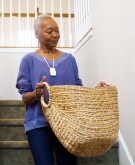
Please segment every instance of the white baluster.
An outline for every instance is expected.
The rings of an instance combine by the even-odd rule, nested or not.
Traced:
[[[81,39],[85,36],[87,32],[91,30],[91,25],[90,10],[90,1],[88,0],[75,0],[74,5],[75,3],[75,35],[76,33],[75,37],[76,45],[78,44]]]
[[[27,5],[26,6],[27,10],[26,8],[27,13],[26,24],[25,38],[25,46],[30,46],[30,38],[29,25],[30,21],[29,23],[29,0],[27,0]]]
[[[37,16],[37,0],[35,0],[35,19]]]
[[[43,2],[43,14],[47,13],[45,11],[45,6],[46,8],[45,4],[46,6],[45,1],[46,0],[43,0],[42,4]]]
[[[82,0],[80,0],[80,25],[79,30],[80,28],[80,35],[81,33],[80,38],[81,38],[83,34],[83,8],[82,4],[83,6]]]
[[[81,12],[80,14],[81,11],[80,0],[76,0],[77,10],[76,16],[77,15],[78,15],[77,19],[78,17],[77,22],[78,22],[77,25],[76,38],[77,36],[77,43],[79,41],[81,33],[80,32],[81,16]]]
[[[21,7],[20,2],[20,0],[18,0],[18,35],[17,46],[21,46],[20,43],[21,37],[20,39],[21,35],[20,37],[21,27],[21,10],[20,5]]]
[[[83,28],[82,26],[83,31],[83,35],[85,35],[85,31],[86,33],[85,28],[86,28],[85,25],[85,0],[82,0],[82,20]]]
[[[61,36],[60,43],[61,41],[60,46],[64,46],[64,39],[63,26],[63,22],[62,9],[62,0],[60,0],[60,28]]]
[[[77,27],[77,14],[76,16],[77,9],[76,4],[76,0],[74,0],[74,15],[75,27],[75,31]]]
[[[84,23],[84,31],[86,29],[87,23],[86,19],[87,13],[87,8],[86,4],[87,6],[86,0],[84,0],[83,3],[84,6],[83,11]]]
[[[4,36],[4,0],[2,0],[2,5],[1,3],[2,11],[1,22],[2,22],[1,26],[2,30],[2,46],[4,46],[4,39],[5,41]]]
[[[54,17],[54,2],[55,1],[51,0],[51,16]]]
[[[71,22],[71,9],[70,0],[68,0],[68,20],[69,24],[68,22],[69,26],[69,46],[72,46],[72,35]]]
[[[77,0],[74,0],[74,14],[75,28],[75,45],[76,45],[78,38],[77,34],[78,28],[78,14],[77,10],[78,12],[77,4]]]
[[[12,23],[12,0],[10,0],[10,46],[14,45],[13,44],[13,36]]]
[[[78,0],[78,42],[80,40],[81,34],[80,28],[81,24],[81,0]]]
[[[91,20],[90,17],[91,19],[90,14],[90,4],[89,0],[88,1],[88,10],[89,22],[89,26],[91,29]]]

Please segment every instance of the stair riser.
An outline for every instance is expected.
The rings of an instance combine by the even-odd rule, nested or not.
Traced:
[[[29,149],[13,149],[15,150],[9,149],[0,149],[0,156],[1,154],[0,161],[0,165],[30,165],[34,165],[34,163],[31,152]],[[118,165],[117,153],[118,151],[116,149],[114,150],[111,149],[110,151],[105,154],[100,156],[101,157],[93,158],[78,158],[78,165]]]
[[[0,119],[24,119],[25,113],[25,106],[0,106]]]
[[[0,165],[34,165],[34,164],[31,152],[29,149],[0,149]]]
[[[0,141],[23,141],[27,140],[24,128],[23,126],[0,126]]]

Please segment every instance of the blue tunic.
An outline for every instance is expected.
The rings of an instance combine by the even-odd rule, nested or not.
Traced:
[[[27,54],[22,58],[19,69],[16,86],[19,90],[17,91],[22,95],[23,95],[28,92],[31,92],[35,90],[36,83],[40,82],[43,76],[46,76],[46,81],[47,81],[49,85],[82,85],[82,82],[78,74],[78,69],[75,58],[70,54],[66,53],[54,61],[54,66],[56,69],[56,76],[51,76],[50,73],[50,69],[42,56],[40,56],[34,52],[31,53]],[[26,114],[24,123],[25,131],[28,131],[37,128],[43,127],[48,125],[48,124],[42,112],[40,101],[35,101],[34,103],[27,105],[26,106]],[[49,60],[47,60],[48,63],[51,68],[53,66],[53,62]],[[48,94],[46,93],[45,97],[45,101],[48,102]]]

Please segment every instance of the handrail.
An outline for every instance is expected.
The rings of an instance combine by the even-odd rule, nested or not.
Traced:
[[[69,16],[69,13],[62,13],[62,17],[68,18]],[[20,17],[27,17],[27,13],[20,13]],[[12,13],[12,16],[15,17],[19,17],[19,13]],[[60,17],[60,13],[54,13],[54,19],[56,17]],[[3,16],[6,17],[10,17],[10,13],[4,13]],[[35,13],[29,13],[29,17],[35,17]],[[75,17],[74,13],[72,13],[70,14],[72,19],[73,18]],[[2,17],[2,13],[0,13],[0,17]],[[51,15],[51,13],[47,13],[45,14]],[[41,14],[43,13],[38,13]]]

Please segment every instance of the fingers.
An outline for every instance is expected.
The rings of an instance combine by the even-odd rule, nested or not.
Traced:
[[[41,93],[43,93],[44,94],[46,89],[44,84],[38,83],[37,83],[35,88],[36,92]]]
[[[41,82],[41,83],[46,81],[46,76],[43,76]]]
[[[35,89],[36,96],[39,98],[43,95],[44,95],[44,94],[46,90],[46,86],[42,83],[46,81],[46,76],[43,76],[41,81],[40,82],[36,84]]]
[[[104,87],[109,86],[109,85],[102,81],[95,87]]]
[[[102,81],[99,83],[100,88],[101,87],[102,87],[106,86],[106,83]]]
[[[35,89],[35,94],[36,98],[40,99],[42,95],[43,96],[44,95],[46,90],[45,85],[43,87],[41,86],[42,84],[41,83],[37,83]]]
[[[43,76],[41,81],[40,82],[36,84],[36,89],[40,88],[38,89],[41,91],[43,91],[45,89],[45,85],[42,83],[46,81],[46,76]]]

